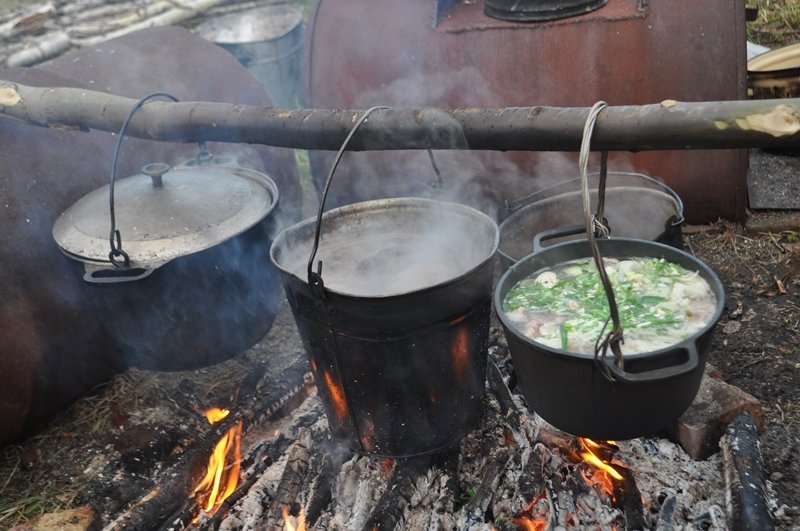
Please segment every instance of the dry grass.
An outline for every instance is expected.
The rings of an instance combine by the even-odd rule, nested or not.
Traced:
[[[747,3],[748,7],[758,7],[758,14],[756,19],[748,24],[748,39],[753,42],[771,47],[784,46],[800,42],[800,0],[749,0]]]

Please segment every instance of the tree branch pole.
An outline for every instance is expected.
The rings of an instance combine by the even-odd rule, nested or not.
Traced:
[[[670,101],[647,105],[607,107],[599,116],[593,138],[593,149],[612,151],[800,147],[800,99],[781,99],[690,103]],[[380,109],[373,112],[347,146],[350,151],[413,149],[460,149],[510,151],[578,151],[589,107],[516,107],[497,109],[466,108],[462,109]],[[144,139],[184,142],[213,141],[259,144],[281,147],[337,151],[363,110],[289,109],[206,102],[169,102],[152,100],[139,110],[130,123],[127,134]],[[106,93],[75,88],[38,88],[0,80],[0,115],[43,127],[92,129],[117,132],[136,100]]]

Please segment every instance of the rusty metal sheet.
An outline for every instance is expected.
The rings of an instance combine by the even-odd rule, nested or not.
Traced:
[[[313,9],[307,35],[306,78],[310,107],[365,107],[378,104],[407,108],[429,106],[443,107],[588,106],[601,99],[612,105],[641,105],[671,99],[682,101],[718,101],[746,98],[745,14],[738,4],[723,0],[711,0],[678,8],[666,2],[651,2],[640,10],[639,3],[627,0],[609,0],[605,6],[581,16],[540,23],[505,22],[485,16],[482,2],[454,3],[339,0],[318,0]],[[640,171],[662,180],[682,196],[690,223],[720,219],[743,219],[745,213],[747,154],[744,150],[680,151],[611,154],[612,169]],[[499,215],[501,202],[578,173],[574,155],[558,153],[469,153],[439,155],[443,172],[454,175],[456,198]],[[424,194],[430,182],[430,162],[423,152],[348,154],[339,170],[349,174],[334,192],[334,202],[343,203],[382,196]],[[312,153],[314,175],[324,177],[331,155]],[[417,182],[390,178],[396,171],[421,175]]]

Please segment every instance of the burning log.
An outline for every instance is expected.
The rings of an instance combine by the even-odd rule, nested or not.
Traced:
[[[122,530],[157,529],[166,520],[166,529],[183,529],[199,511],[198,501],[190,496],[196,483],[194,472],[204,464],[220,441],[239,425],[248,426],[274,414],[294,395],[304,389],[303,378],[307,368],[306,360],[298,360],[283,372],[284,379],[271,385],[267,390],[255,390],[241,406],[241,410],[216,424],[210,435],[201,439],[179,456],[164,475],[165,480],[154,487],[131,506],[107,525],[106,529]]]
[[[744,411],[731,422],[720,441],[720,447],[722,451],[724,473],[727,490],[727,508],[729,525],[732,531],[741,531],[753,529],[766,530],[774,529],[774,524],[767,501],[766,482],[756,424],[749,412]]]
[[[685,103],[672,101],[648,105],[607,107],[598,118],[593,139],[593,149],[630,151],[676,149],[719,149],[760,147],[787,148],[800,146],[800,99]],[[521,107],[498,109],[381,109],[374,111],[348,144],[348,150],[453,149],[516,151],[578,151],[589,108]],[[362,110],[296,110],[205,102],[153,102],[142,107],[130,123],[128,135],[155,140],[191,142],[210,141],[263,144],[282,147],[324,150],[338,150]],[[117,132],[136,100],[106,93],[73,88],[38,88],[0,80],[0,114],[34,125],[57,128],[87,128]]]
[[[310,444],[310,434],[305,430],[292,446],[289,452],[286,466],[276,489],[275,496],[268,511],[267,528],[274,529],[279,527],[279,523],[283,521],[283,509],[294,505],[297,499],[309,468],[310,454],[309,448]]]

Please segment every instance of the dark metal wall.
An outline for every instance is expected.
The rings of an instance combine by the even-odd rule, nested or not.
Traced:
[[[380,104],[401,108],[430,106],[441,107],[588,106],[601,99],[612,105],[656,103],[669,98],[681,101],[712,101],[746,99],[746,49],[744,4],[734,0],[712,0],[679,4],[662,1],[612,0],[598,10],[578,17],[538,23],[514,23],[488,18],[483,12],[483,3],[375,0],[318,0],[313,9],[307,36],[306,78],[309,107],[354,108]],[[664,181],[683,197],[689,222],[713,221],[719,218],[743,219],[745,213],[747,153],[742,150],[680,151],[611,154],[611,169],[641,171]],[[466,202],[502,217],[502,201],[532,192],[555,180],[576,176],[575,154],[462,152],[436,154],[446,178],[448,174]],[[430,181],[430,163],[423,152],[349,153],[337,171],[347,175],[334,185],[333,202],[344,203],[376,197],[421,193]],[[327,173],[330,153],[312,153],[312,167],[318,180]],[[396,172],[403,172],[406,178],[391,180]],[[419,174],[418,183],[406,176]]]

